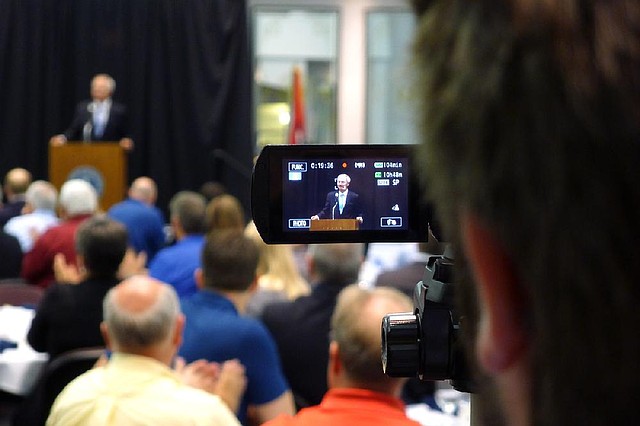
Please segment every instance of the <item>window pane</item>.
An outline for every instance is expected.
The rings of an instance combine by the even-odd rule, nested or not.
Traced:
[[[338,14],[333,11],[309,11],[301,9],[277,10],[266,8],[255,8],[254,15],[255,76],[257,119],[257,139],[258,147],[268,144],[277,144],[288,143],[290,131],[295,122],[293,108],[293,80],[294,70],[298,69],[300,74],[302,93],[297,99],[301,99],[303,104],[304,140],[308,143],[336,143],[336,75]]]
[[[412,79],[409,65],[410,45],[415,25],[413,14],[409,12],[385,11],[374,11],[367,13],[367,143],[378,144],[404,144],[417,142],[417,130],[413,106],[410,99]]]

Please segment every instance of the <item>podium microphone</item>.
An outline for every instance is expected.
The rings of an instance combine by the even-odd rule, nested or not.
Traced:
[[[93,127],[92,122],[93,121],[89,120],[84,124],[83,129],[83,141],[86,142],[90,142],[91,140],[91,135]]]
[[[95,110],[95,106],[92,102],[87,105],[87,111],[90,113],[89,118],[83,127],[83,142],[87,142],[91,141],[91,136],[93,128],[93,115]]]
[[[336,201],[332,209],[332,219],[335,219],[335,208],[337,207],[338,203],[338,198],[339,196],[337,192],[333,195],[335,195]]]

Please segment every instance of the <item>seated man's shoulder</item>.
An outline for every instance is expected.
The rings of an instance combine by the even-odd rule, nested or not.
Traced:
[[[171,245],[163,248],[158,251],[149,265],[151,269],[155,264],[177,264],[181,262],[182,258],[175,256],[180,253],[180,249],[175,245]]]
[[[99,415],[99,406],[102,397],[110,399],[115,405],[112,409],[124,420],[128,419],[131,411],[127,406],[135,406],[137,410],[143,407],[149,424],[169,424],[172,419],[178,422],[188,419],[210,422],[206,424],[235,425],[239,424],[234,415],[218,397],[202,390],[193,388],[173,380],[158,380],[145,387],[143,391],[136,393],[128,392],[125,399],[123,393],[119,399],[107,388],[104,368],[96,368],[83,374],[71,382],[60,395],[54,404],[50,420],[55,424],[65,424],[67,420],[80,416],[86,419],[92,419],[91,410]]]

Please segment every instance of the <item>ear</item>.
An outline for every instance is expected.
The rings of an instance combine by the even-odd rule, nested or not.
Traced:
[[[461,218],[462,236],[466,256],[469,261],[477,286],[481,310],[480,321],[476,346],[479,364],[490,374],[502,373],[515,363],[524,360],[528,349],[526,318],[526,297],[519,285],[518,278],[509,255],[491,230],[472,214],[464,213]]]
[[[250,285],[247,290],[247,292],[251,294],[255,293],[258,289],[259,285],[258,284],[258,280],[259,276],[257,275],[256,275]]]
[[[100,325],[100,331],[102,336],[105,343],[105,347],[110,350],[113,350],[108,332],[108,328],[105,322],[101,322]]]
[[[329,389],[337,385],[337,379],[341,373],[342,367],[340,358],[339,353],[339,347],[336,341],[331,341],[329,348],[329,356],[327,372],[327,381]]]
[[[197,268],[194,272],[194,278],[198,289],[200,290],[204,288],[204,280],[202,268]]]
[[[181,346],[183,339],[183,332],[186,320],[184,314],[180,313],[178,316],[175,323],[174,334],[172,338],[172,343],[177,349]]]
[[[79,272],[85,268],[84,256],[80,254],[76,254],[76,266]]]
[[[308,252],[305,256],[306,264],[307,268],[307,272],[309,276],[310,277],[316,276],[315,275],[315,262],[313,258]]]

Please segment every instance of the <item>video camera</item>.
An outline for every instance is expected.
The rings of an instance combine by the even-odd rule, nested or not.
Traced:
[[[417,283],[414,293],[414,312],[389,314],[384,317],[382,323],[382,362],[385,373],[392,377],[413,377],[417,375],[421,380],[450,380],[451,384],[457,391],[472,392],[472,384],[467,366],[466,358],[460,343],[460,319],[454,306],[454,285],[453,280],[454,258],[449,246],[442,256],[435,256],[430,258],[425,269],[423,280]]]
[[[264,147],[256,162],[252,178],[252,216],[258,232],[266,243],[404,242],[427,242],[429,223],[433,221],[430,207],[424,203],[417,176],[412,145],[275,145]],[[453,304],[453,256],[447,250],[443,256],[433,257],[427,266],[423,280],[416,285],[413,312],[386,315],[382,324],[382,359],[385,373],[393,377],[419,377],[423,380],[449,380],[457,390],[470,391],[470,382],[465,360],[458,341],[460,322]],[[335,220],[339,194],[345,189],[338,186],[338,177],[344,174],[349,177],[347,200],[356,193],[362,217],[347,219],[343,222]],[[323,211],[332,212],[323,216]]]

